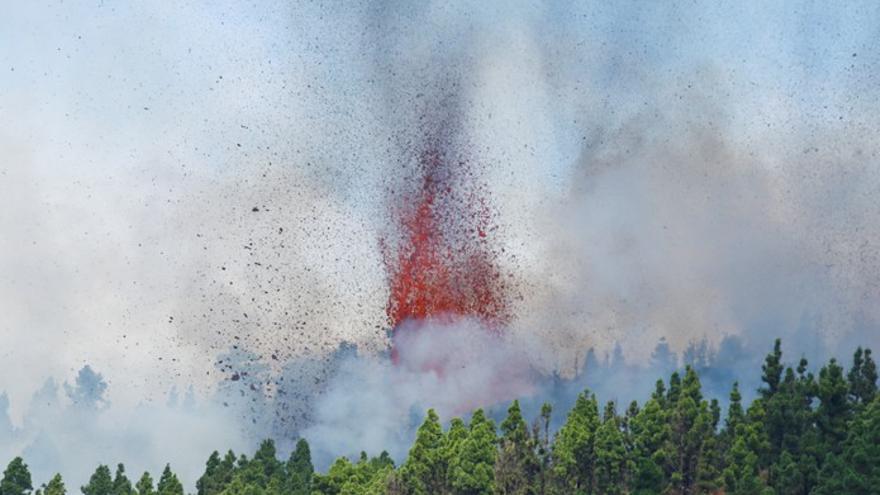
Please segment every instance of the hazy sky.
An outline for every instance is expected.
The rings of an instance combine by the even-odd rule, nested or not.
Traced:
[[[576,352],[618,340],[633,345],[667,334],[677,347],[700,335],[744,334],[770,328],[789,336],[798,324],[821,326],[829,342],[861,340],[877,343],[880,258],[878,127],[880,5],[871,1],[831,5],[824,2],[534,2],[423,2],[153,2],[0,0],[0,338],[0,387],[11,395],[13,416],[20,415],[30,395],[48,375],[68,380],[87,362],[109,377],[111,402],[125,406],[162,394],[174,383],[213,384],[214,356],[240,341],[259,352],[282,351],[287,355],[328,353],[342,338],[380,349],[384,344],[385,277],[376,238],[385,230],[384,207],[407,159],[398,144],[411,132],[424,95],[436,94],[450,80],[462,84],[462,128],[493,192],[505,242],[528,295],[517,327],[559,343],[574,340]]]

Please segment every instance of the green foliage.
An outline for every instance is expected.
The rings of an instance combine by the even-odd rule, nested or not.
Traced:
[[[195,485],[197,495],[586,495],[685,495],[708,494],[741,495],[880,494],[880,397],[877,393],[877,371],[869,349],[856,349],[849,371],[832,360],[815,376],[807,370],[807,361],[800,358],[796,367],[786,366],[779,340],[762,365],[762,385],[755,400],[745,408],[738,383],[733,383],[725,416],[717,400],[704,399],[697,371],[690,367],[672,374],[667,385],[660,379],[649,399],[642,406],[632,401],[621,418],[613,402],[607,403],[601,415],[596,397],[587,391],[580,394],[555,437],[550,430],[552,407],[544,403],[530,430],[518,401],[511,403],[499,427],[480,409],[473,412],[469,425],[455,417],[445,432],[436,413],[430,409],[402,466],[398,469],[386,451],[373,458],[362,452],[356,460],[340,456],[324,474],[315,472],[308,443],[300,438],[286,462],[279,460],[274,441],[264,440],[252,457],[213,451]],[[156,485],[146,471],[133,487],[122,464],[118,464],[114,477],[106,465],[99,466],[82,489],[84,495],[184,495],[184,487],[167,464]],[[31,495],[31,476],[24,461],[17,457],[9,463],[0,482],[0,495]],[[101,378],[85,372],[78,382],[79,397],[99,403]],[[67,495],[61,476],[56,475],[34,495]]]
[[[824,451],[838,454],[846,437],[847,427],[852,407],[848,399],[849,388],[843,374],[843,369],[837,364],[835,359],[831,359],[829,363],[821,369],[818,382],[818,398],[820,402],[816,414],[816,420],[821,446]]]
[[[574,406],[556,437],[553,447],[553,470],[558,486],[563,493],[589,493],[592,489],[594,481],[595,467],[595,435],[600,423],[599,419],[597,399],[594,395],[584,392],[579,395]]]
[[[299,439],[294,450],[291,454],[286,466],[287,474],[287,491],[292,495],[307,495],[311,492],[311,488],[314,472],[314,468],[311,459],[310,447],[306,440]]]
[[[669,474],[672,488],[682,494],[695,493],[695,488],[699,480],[699,471],[701,456],[706,440],[714,433],[712,416],[709,410],[708,403],[702,399],[701,386],[695,370],[688,366],[681,384],[681,390],[675,402],[670,402],[671,412],[670,418],[672,455],[670,456],[672,470]]]
[[[660,394],[649,400],[630,423],[630,428],[632,440],[632,467],[633,471],[632,482],[634,494],[651,494],[668,485],[665,467],[671,463],[670,453],[667,447],[671,433],[667,418],[667,412],[663,407],[664,395]]]
[[[133,488],[130,480],[126,477],[124,465],[121,462],[117,467],[112,486],[112,495],[133,495]]]
[[[874,398],[866,410],[859,415],[852,424],[846,441],[844,445],[843,458],[849,467],[863,482],[863,486],[876,490],[880,490],[880,398]]]
[[[495,479],[496,493],[508,495],[523,495],[535,492],[537,488],[535,484],[541,485],[538,479],[540,464],[534,439],[529,435],[528,427],[522,415],[518,400],[514,401],[508,410],[507,416],[500,426],[502,434],[495,462]]]
[[[496,430],[494,422],[486,417],[482,409],[477,409],[472,416],[467,436],[460,443],[457,449],[457,455],[449,459],[449,484],[454,494],[471,495],[487,495],[494,492],[494,468],[496,453]]]
[[[755,436],[756,432],[748,425],[740,423],[733,438],[733,443],[727,454],[726,465],[723,474],[725,493],[732,495],[759,495],[763,490],[762,482],[759,476],[758,465],[758,456],[748,445],[755,442],[749,437]]]
[[[314,489],[316,493],[331,495],[377,495],[385,493],[390,477],[393,473],[394,465],[387,453],[383,452],[379,457],[369,458],[362,452],[358,462],[354,463],[344,457],[338,458],[331,466],[326,475],[315,475],[314,480]]]
[[[429,409],[425,420],[418,430],[414,445],[410,450],[408,457],[401,469],[402,482],[408,493],[415,495],[426,495],[440,493],[446,485],[446,465],[444,461],[443,442],[443,433],[437,414],[433,409]]]
[[[836,493],[856,493],[875,494],[880,493],[880,398],[875,398],[862,413],[857,416],[851,425],[851,429],[844,444],[840,455],[830,455],[819,475],[819,481],[815,493],[822,495]]]
[[[44,484],[41,488],[42,495],[66,495],[66,487],[60,474],[56,473],[50,480],[48,484]]]
[[[183,495],[183,488],[177,476],[171,470],[169,464],[166,464],[156,488],[157,495]]]
[[[135,489],[138,495],[154,495],[155,493],[153,480],[151,476],[148,472],[144,472],[140,479],[135,485]]]
[[[595,462],[595,488],[598,493],[613,495],[624,493],[625,477],[629,470],[626,445],[619,418],[615,415],[613,402],[609,402],[602,424],[597,428],[594,442]]]
[[[31,475],[27,466],[21,457],[15,457],[8,465],[4,471],[2,480],[0,480],[0,495],[24,495],[28,493],[33,489]]]
[[[532,442],[534,446],[538,464],[537,467],[536,479],[532,481],[535,493],[544,494],[550,491],[552,484],[552,472],[551,468],[552,456],[552,451],[550,441],[550,424],[552,413],[552,408],[551,404],[545,402],[541,408],[540,417],[535,419],[532,431]]]
[[[105,465],[99,465],[91,476],[88,484],[82,487],[81,490],[84,495],[112,495],[113,491],[113,481],[109,467]]]
[[[858,347],[854,354],[852,367],[848,374],[850,401],[858,407],[870,404],[876,395],[878,374],[876,364],[873,360],[871,350]]]
[[[765,357],[765,362],[762,366],[762,380],[766,386],[758,389],[762,396],[766,399],[774,395],[778,390],[781,380],[783,370],[781,344],[781,339],[775,339],[774,348],[772,352]]]
[[[231,478],[232,472],[232,465],[225,466],[225,470],[218,451],[213,451],[206,463],[205,473],[196,481],[197,495],[216,495],[221,492]],[[234,453],[233,455],[233,463],[234,461]]]

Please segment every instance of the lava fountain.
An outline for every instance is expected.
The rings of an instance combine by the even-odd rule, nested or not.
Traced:
[[[414,184],[418,186],[407,194],[396,195],[391,209],[396,221],[399,235],[396,255],[386,257],[390,291],[386,311],[390,323],[393,343],[392,358],[396,364],[400,358],[398,342],[402,334],[422,331],[429,326],[433,330],[455,324],[463,319],[480,321],[490,332],[498,332],[509,319],[505,282],[497,265],[498,251],[492,248],[492,239],[497,230],[490,207],[487,187],[478,179],[468,160],[448,157],[443,146],[433,142],[421,151]]]

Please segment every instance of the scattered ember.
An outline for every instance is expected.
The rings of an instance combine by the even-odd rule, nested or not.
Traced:
[[[490,328],[497,328],[508,319],[503,279],[496,265],[496,254],[490,247],[491,233],[496,230],[487,203],[486,188],[477,182],[468,162],[448,159],[439,147],[430,147],[421,155],[418,169],[420,185],[412,194],[396,198],[402,202],[392,208],[397,217],[401,236],[396,256],[386,256],[386,267],[389,274],[390,294],[386,310],[392,329],[392,337],[397,330],[418,331],[418,322],[430,320],[442,323],[452,323],[463,317],[480,319]],[[392,349],[392,358],[397,362],[397,349]]]

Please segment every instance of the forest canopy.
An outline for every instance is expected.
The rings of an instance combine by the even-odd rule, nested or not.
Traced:
[[[371,458],[365,452],[355,459],[340,456],[325,473],[315,472],[308,442],[300,438],[287,460],[280,460],[273,440],[265,440],[252,456],[212,452],[196,485],[194,495],[427,494],[644,494],[819,495],[880,493],[880,397],[877,393],[877,368],[870,349],[857,348],[847,370],[833,358],[814,374],[803,357],[793,366],[785,365],[779,339],[762,364],[762,384],[754,401],[745,405],[737,382],[732,383],[725,413],[717,399],[704,397],[698,372],[690,365],[657,382],[653,393],[641,403],[634,401],[624,407],[611,401],[602,405],[589,390],[582,391],[558,431],[551,431],[552,405],[544,404],[538,416],[527,422],[517,400],[510,404],[505,418],[497,423],[479,408],[468,419],[452,418],[445,427],[434,410],[428,410],[405,460],[399,465],[385,452]],[[155,480],[148,471],[132,482],[121,463],[114,470],[100,464],[80,491],[85,495],[184,495],[185,489],[168,464]],[[59,474],[36,487],[24,458],[16,457],[7,465],[0,483],[0,495],[64,495],[70,491]]]

